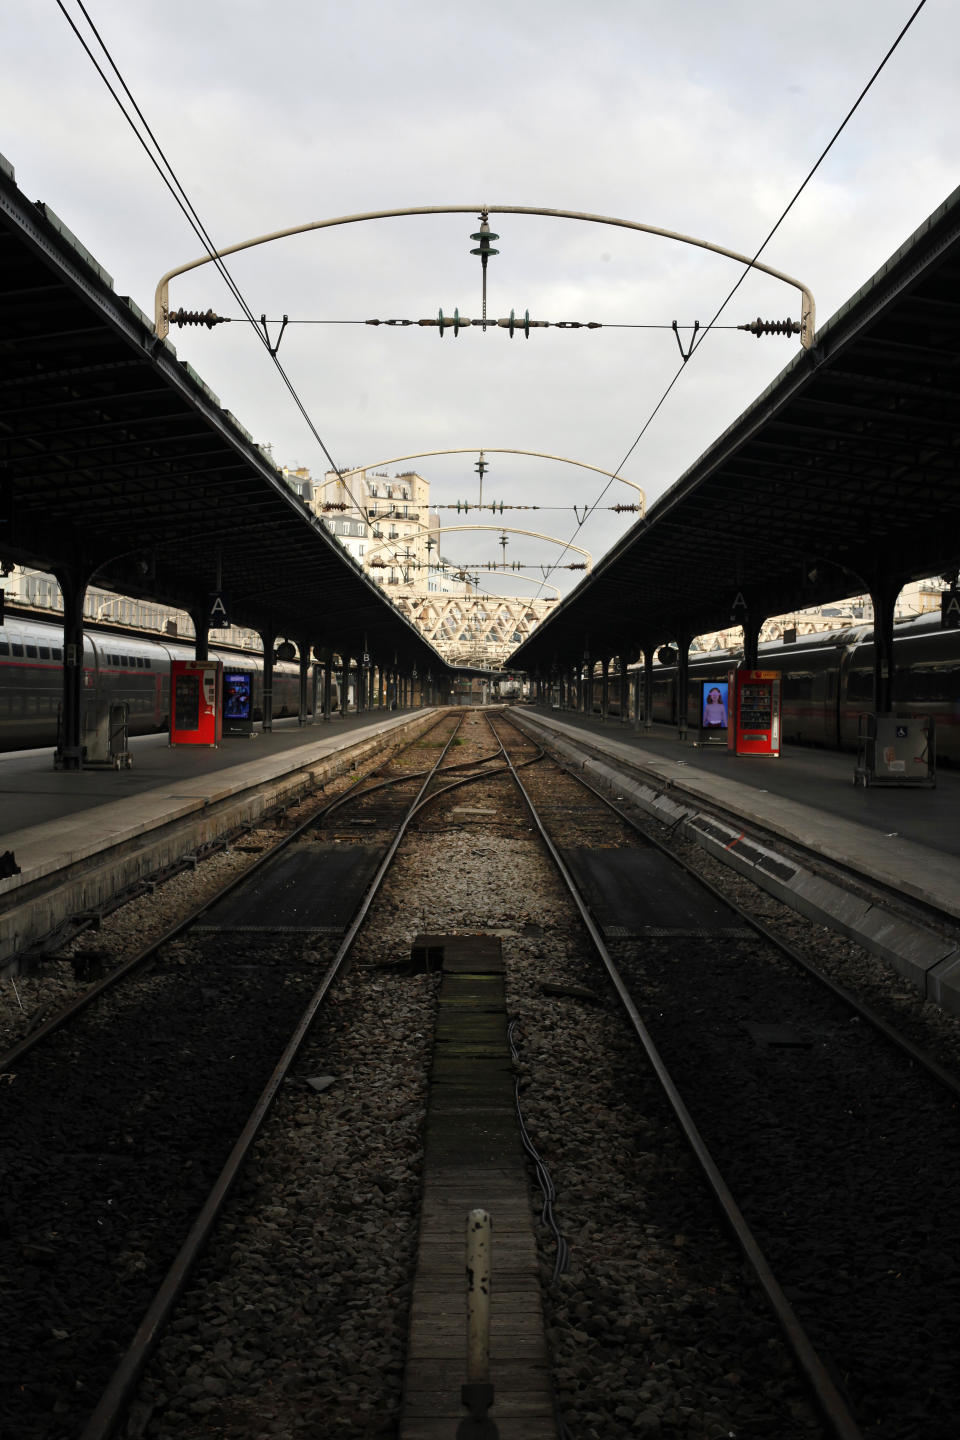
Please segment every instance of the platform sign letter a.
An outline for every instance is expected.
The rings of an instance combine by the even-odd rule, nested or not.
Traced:
[[[941,628],[947,628],[956,629],[960,628],[960,593],[955,590],[951,590],[941,594]]]
[[[230,624],[226,602],[222,592],[216,592],[211,596],[208,623],[210,628],[228,628]]]

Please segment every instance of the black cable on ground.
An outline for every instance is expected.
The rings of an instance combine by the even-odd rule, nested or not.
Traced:
[[[542,1218],[555,1236],[557,1247],[553,1276],[554,1282],[569,1269],[569,1244],[559,1228],[553,1210],[556,1197],[556,1191],[547,1166],[536,1150],[526,1128],[520,1104],[520,1079],[518,1074],[515,1079],[515,1106],[524,1149],[534,1163],[537,1179],[543,1195]],[[514,1032],[518,1021],[512,1020],[508,1027],[508,1040],[514,1065],[519,1064],[519,1054],[514,1043]]]

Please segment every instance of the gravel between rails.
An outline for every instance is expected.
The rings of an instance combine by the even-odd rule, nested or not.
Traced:
[[[769,1440],[813,1440],[822,1433],[778,1335],[767,1321],[737,1254],[725,1240],[630,1037],[625,1035],[598,966],[580,941],[576,922],[505,780],[460,789],[444,810],[425,811],[422,832],[410,836],[358,940],[354,967],[314,1028],[215,1236],[142,1385],[126,1434],[174,1440],[249,1440],[269,1434],[359,1440],[396,1435],[409,1290],[416,1241],[421,1131],[437,977],[409,973],[410,946],[417,933],[497,932],[503,939],[526,1122],[557,1186],[557,1217],[572,1246],[572,1270],[554,1281],[554,1239],[539,1226],[545,1308],[559,1410],[576,1440],[754,1436]],[[960,1054],[956,1026],[856,947],[803,921],[688,845],[691,859],[715,871],[719,882],[752,893],[755,905],[834,969],[843,984],[859,977],[874,996],[927,1034],[942,1033],[943,1056]],[[135,949],[158,901],[176,906],[174,891],[238,856],[217,856],[136,904]],[[450,753],[457,762],[490,751],[487,727],[477,718],[476,738]],[[597,1001],[543,993],[544,980],[592,988]],[[335,1082],[320,1092],[307,1082],[329,1074]],[[452,814],[455,806],[496,814]]]
[[[835,931],[806,919],[743,876],[628,801],[620,790],[593,779],[594,784],[632,818],[641,833],[652,837],[730,900],[745,907],[756,919],[767,925],[835,983],[851,991],[920,1048],[925,1049],[947,1069],[960,1077],[960,1021],[920,995],[915,986],[876,956]],[[948,920],[943,925],[945,933],[956,936],[956,923]],[[850,883],[856,893],[863,887],[854,877]],[[796,858],[802,862],[804,856],[798,849]],[[908,906],[903,913],[912,914]]]
[[[641,833],[652,837],[725,896],[748,911],[834,983],[850,991],[917,1046],[929,1052],[946,1069],[960,1078],[960,1021],[921,995],[913,984],[878,957],[828,927],[811,922],[696,845],[628,803],[615,788],[606,793],[633,819]]]
[[[128,901],[105,917],[99,929],[87,931],[58,948],[55,955],[28,973],[0,981],[0,1054],[7,1051],[56,1012],[80,997],[94,982],[122,964],[243,873],[297,825],[384,763],[384,753],[359,765],[355,772],[340,774],[325,781],[322,791],[303,798],[301,803],[251,829],[243,831],[229,847],[202,858],[196,866],[161,882],[153,892]]]
[[[424,814],[421,830],[404,846],[359,938],[353,966],[332,1011],[315,1026],[224,1220],[143,1383],[129,1434],[165,1440],[250,1440],[267,1434],[360,1440],[397,1434],[408,1299],[416,1247],[421,1133],[437,977],[409,974],[410,946],[418,933],[496,933],[503,942],[526,1118],[558,1189],[558,1217],[573,1246],[572,1270],[554,1282],[554,1236],[539,1225],[545,1305],[559,1411],[577,1440],[744,1435],[812,1440],[821,1434],[781,1341],[716,1220],[650,1076],[638,1059],[566,900],[507,780],[479,783]],[[543,994],[544,981],[593,988],[596,1000]],[[312,1094],[305,1081],[325,1074],[336,1079],[322,1094]]]

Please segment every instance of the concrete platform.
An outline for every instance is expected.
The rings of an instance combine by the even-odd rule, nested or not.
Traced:
[[[637,734],[628,726],[590,716],[525,706],[512,712],[526,726],[551,738],[593,778],[613,786],[653,816],[670,825],[808,917],[850,936],[912,981],[926,997],[960,1016],[960,953],[955,922],[960,920],[960,775],[941,771],[936,789],[865,789],[853,786],[853,755],[789,747],[779,758],[734,756],[719,747],[696,747],[658,726],[650,735]],[[911,906],[905,915],[852,893],[842,876],[830,879],[820,861],[903,897]]]
[[[98,909],[113,894],[210,843],[246,821],[252,824],[278,804],[293,803],[299,795],[434,722],[437,710],[374,712],[301,728],[295,720],[277,721],[272,732],[225,740],[220,748],[170,747],[164,734],[132,740],[133,765],[127,770],[54,771],[51,751],[5,752],[0,759],[0,852],[11,850],[21,873],[0,880],[0,966],[39,942],[71,916]]]

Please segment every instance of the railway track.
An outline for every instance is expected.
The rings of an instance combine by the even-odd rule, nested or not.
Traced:
[[[930,1313],[956,1321],[957,1257],[950,1241],[960,1215],[954,1196],[960,1176],[956,1078],[823,977],[743,910],[730,910],[715,896],[690,906],[688,891],[664,868],[673,865],[613,805],[557,764],[530,773],[525,781],[529,805],[544,814],[557,859],[568,871],[595,944],[652,1062],[672,1092],[678,1115],[692,1117],[691,1142],[748,1258],[770,1272],[765,1287],[836,1434],[912,1435],[922,1414],[925,1435],[947,1436],[954,1427],[958,1403],[955,1346],[932,1342]],[[921,1223],[916,1250],[902,1231],[904,1213],[927,1211],[932,1199],[936,1222]],[[811,1342],[796,1344],[801,1325]]]
[[[413,812],[454,739],[460,722],[454,715],[392,759],[394,804],[386,817],[380,801],[376,837],[355,848],[315,834],[330,806],[288,836],[228,894],[136,958],[136,962],[14,1050],[5,1078],[3,1131],[7,1272],[0,1310],[9,1342],[3,1358],[9,1369],[2,1405],[3,1432],[21,1440],[58,1433],[74,1436],[118,1359],[122,1368],[91,1421],[89,1434],[110,1434],[141,1366],[148,1332],[162,1324],[310,1024],[326,998]],[[328,872],[326,889],[298,884],[306,872]],[[131,1349],[124,1355],[137,1309],[148,1312]]]
[[[916,1362],[922,1388],[934,1374],[937,1395],[914,1390],[895,1402],[881,1335],[861,1304],[853,1337],[837,1334],[836,1316],[850,1312],[864,1253],[849,1230],[830,1239],[806,1213],[833,1172],[847,1185],[892,1163],[894,1139],[872,1157],[849,1138],[888,1115],[888,1099],[848,1121],[839,1169],[831,1145],[814,1163],[805,1150],[805,1118],[817,1128],[852,1021],[825,1020],[757,936],[712,898],[709,924],[659,924],[637,937],[637,915],[617,903],[632,887],[619,867],[649,863],[650,848],[620,819],[497,721],[521,775],[569,867],[584,880],[590,914],[697,1118],[795,1309],[827,1360],[828,1378],[857,1418],[846,1431],[816,1418],[779,1330],[727,1233],[629,1021],[544,853],[484,719],[474,715],[449,751],[437,798],[414,809],[403,846],[393,846],[403,779],[410,799],[439,753],[438,734],[422,736],[393,774],[357,787],[352,804],[328,809],[323,833],[297,842],[251,880],[252,888],[210,909],[194,939],[174,941],[129,1001],[87,1012],[88,1049],[67,1029],[26,1060],[4,1103],[37,1066],[37,1109],[12,1109],[17,1136],[37,1135],[26,1151],[33,1189],[6,1205],[8,1268],[26,1298],[18,1317],[13,1284],[3,1294],[7,1334],[14,1335],[0,1434],[76,1437],[121,1433],[167,1440],[191,1435],[253,1440],[271,1434],[395,1436],[416,1232],[419,1153],[437,978],[413,963],[424,934],[483,933],[502,936],[520,1105],[568,1262],[558,1270],[558,1233],[541,1225],[541,1269],[560,1435],[715,1437],[736,1433],[814,1440],[826,1433],[945,1437],[953,1400],[949,1347]],[[324,934],[306,878],[328,872],[328,909],[357,865],[383,874],[352,934]],[[222,1192],[203,1227],[208,1247],[189,1275],[185,1256],[151,1308],[150,1298],[191,1219],[179,1196],[202,1209],[209,1184]],[[775,1020],[814,1040],[803,1048],[743,1032],[741,1009],[763,999],[762,1025],[788,992],[797,1012]],[[265,1101],[266,1027],[301,1030],[299,1049]],[[85,1262],[122,1238],[121,1263],[109,1273],[110,1309],[94,1314]],[[251,1104],[263,1113],[243,1171],[222,1184],[222,1158]],[[225,1109],[189,1101],[187,1080],[211,1060]],[[162,1090],[190,1128],[181,1162],[163,1149],[172,1127]],[[929,1221],[920,1258],[929,1295],[939,1232]],[[206,1032],[205,1021],[235,994],[234,1031]],[[66,1074],[99,1129],[78,1126]],[[843,1076],[848,1100],[865,1085],[859,1058]],[[889,1279],[876,1309],[891,1309],[905,1286]],[[902,1194],[896,1250],[915,1215]],[[259,1077],[241,1047],[265,1040]],[[156,991],[167,1031],[141,1008]],[[118,1185],[135,1177],[143,1215]],[[891,1235],[889,1217],[878,1225],[880,1251]],[[945,1308],[953,1271],[941,1275]]]

